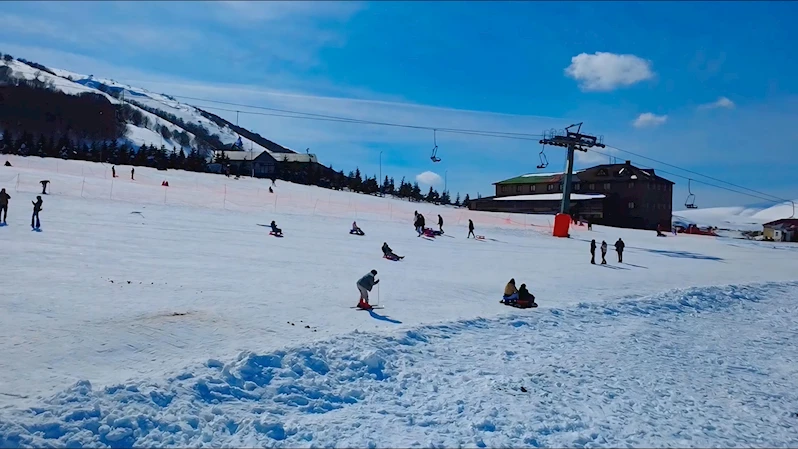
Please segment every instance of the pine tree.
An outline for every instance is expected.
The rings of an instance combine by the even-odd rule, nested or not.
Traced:
[[[454,205],[458,207],[460,207],[460,196],[459,191],[456,196],[456,199]]]
[[[416,201],[421,201],[422,197],[420,188],[417,182],[415,182],[412,187],[411,197]]]
[[[470,198],[468,194],[466,194],[462,204],[463,207],[468,207],[470,203]]]

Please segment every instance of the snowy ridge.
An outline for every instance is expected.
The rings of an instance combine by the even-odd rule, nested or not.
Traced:
[[[125,139],[136,147],[143,145],[165,146],[170,152],[173,148],[182,149],[187,152],[192,148],[197,146],[194,134],[138,107],[133,102],[172,114],[186,122],[202,126],[212,135],[216,134],[224,145],[234,144],[240,136],[228,126],[222,126],[204,117],[198,109],[181,103],[167,95],[154,93],[144,89],[116,82],[117,81],[77,73],[66,70],[48,67],[55,75],[48,73],[17,60],[7,61],[0,60],[0,66],[5,65],[11,68],[15,77],[30,80],[38,77],[42,81],[54,83],[54,89],[72,95],[84,93],[92,93],[104,96],[113,104],[120,104],[121,101],[100,90],[101,85],[112,91],[124,90],[127,104],[149,118],[151,124],[146,128],[127,123],[128,132]],[[192,141],[191,145],[183,147],[176,140],[163,138],[157,131],[156,125],[166,126],[171,132],[182,131],[189,133]],[[244,148],[258,154],[268,149],[241,135]],[[286,153],[291,157],[292,153]]]
[[[751,230],[762,230],[762,224],[784,218],[790,218],[793,214],[793,202],[784,202],[775,205],[765,206],[752,206],[722,207],[675,211],[673,213],[673,223],[686,225],[692,223],[702,227],[712,226],[720,228],[744,231]],[[798,205],[798,198],[794,202]]]
[[[798,433],[793,426],[797,367],[793,362],[798,353],[790,341],[798,331],[795,298],[798,294],[798,281],[683,289],[615,303],[588,303],[491,319],[473,319],[406,330],[388,336],[359,332],[293,348],[265,353],[243,352],[233,361],[208,360],[203,366],[193,366],[160,381],[131,381],[98,389],[85,380],[29,409],[0,411],[0,446],[34,447],[253,446],[327,447],[528,446],[573,447],[738,446],[788,447],[798,444]]]

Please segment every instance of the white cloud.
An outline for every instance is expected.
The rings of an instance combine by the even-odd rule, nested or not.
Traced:
[[[655,127],[663,124],[667,121],[668,117],[667,115],[658,115],[648,112],[640,114],[632,124],[637,128]]]
[[[420,184],[427,186],[434,186],[440,184],[442,180],[441,176],[433,172],[429,171],[426,171],[417,175],[415,179]]]
[[[651,68],[652,62],[630,54],[616,54],[605,52],[597,52],[592,55],[585,53],[572,57],[570,66],[565,69],[565,74],[579,82],[582,91],[611,91],[621,87],[629,86],[645,80],[652,79],[655,75]]]
[[[699,109],[703,110],[712,109],[734,109],[736,105],[732,101],[726,97],[723,96],[714,102],[706,104],[700,105]]]

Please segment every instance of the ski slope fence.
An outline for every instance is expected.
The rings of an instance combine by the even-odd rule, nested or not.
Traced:
[[[551,234],[553,221],[553,216],[482,212],[456,207],[437,207],[427,203],[359,194],[291,183],[278,180],[270,193],[271,180],[266,179],[234,178],[216,174],[173,170],[162,171],[147,167],[135,167],[135,179],[131,179],[131,166],[115,166],[117,177],[113,177],[110,164],[49,158],[8,156],[4,158],[12,161],[13,167],[0,167],[0,186],[18,193],[42,194],[41,180],[48,180],[47,194],[53,196],[60,195],[95,200],[119,201],[134,204],[153,204],[245,212],[251,212],[387,222],[406,222],[412,226],[414,209],[425,215],[428,227],[437,228],[437,214],[444,218],[444,231],[448,225],[464,226],[470,218],[475,224],[477,235],[481,226],[524,228]],[[585,226],[573,226],[572,230],[577,232],[585,230]],[[169,186],[162,186],[162,181],[168,181]]]

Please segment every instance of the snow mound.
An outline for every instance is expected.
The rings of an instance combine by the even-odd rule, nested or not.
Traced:
[[[762,224],[772,221],[793,216],[793,202],[784,202],[770,206],[751,206],[723,207],[674,211],[673,218],[675,224],[695,224],[701,227],[711,226],[720,228],[744,231],[749,230],[762,230]],[[798,199],[793,201],[798,205]]]
[[[0,411],[0,446],[44,447],[217,446],[410,447],[421,446],[542,446],[643,447],[666,446],[795,446],[798,440],[793,424],[798,390],[797,370],[792,361],[798,354],[791,340],[798,328],[794,299],[798,293],[798,282],[684,289],[612,303],[585,303],[569,308],[540,310],[502,318],[466,320],[405,330],[389,335],[355,333],[303,346],[262,354],[244,352],[228,363],[212,359],[158,382],[133,381],[98,389],[85,380],[29,409]]]

